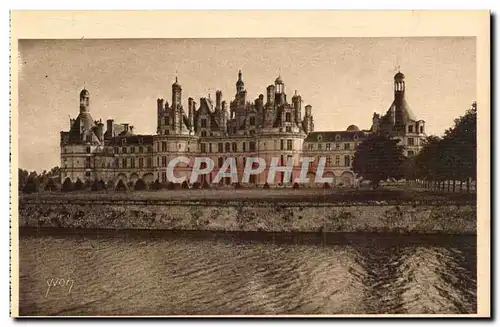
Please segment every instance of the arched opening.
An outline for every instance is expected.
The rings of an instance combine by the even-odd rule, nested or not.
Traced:
[[[343,186],[344,187],[353,187],[354,185],[354,176],[352,172],[346,172],[348,171],[344,172],[343,172],[340,178],[339,185]]]
[[[308,172],[306,175],[306,176],[308,180],[308,187],[315,187],[315,179],[316,175],[315,172]]]

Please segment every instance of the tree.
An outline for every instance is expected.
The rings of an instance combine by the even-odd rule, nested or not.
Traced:
[[[23,192],[29,194],[38,192],[39,188],[39,182],[38,178],[35,173],[34,175],[30,175],[25,185],[24,184]]]
[[[49,179],[46,184],[44,189],[46,190],[44,191],[57,191],[57,187],[55,182],[53,178],[49,178]]]
[[[373,134],[360,143],[355,153],[352,165],[354,172],[359,176],[370,181],[375,188],[379,186],[380,181],[390,178],[400,179],[403,175],[403,163],[405,159],[402,146],[398,145],[399,140],[383,135]]]
[[[61,191],[64,192],[69,192],[73,190],[73,184],[70,178],[68,178],[70,177],[66,178],[61,188]]]
[[[75,181],[73,189],[79,191],[77,190],[82,190],[84,186],[83,182],[79,179],[81,178],[77,178],[76,183]]]
[[[147,188],[147,186],[143,179],[138,179],[135,184],[134,189],[137,190],[146,190]]]
[[[26,170],[19,168],[18,171],[18,187],[19,191],[21,191],[25,188],[24,187],[28,180],[29,176],[29,172]]]

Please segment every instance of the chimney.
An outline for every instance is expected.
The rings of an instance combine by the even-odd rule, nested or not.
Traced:
[[[221,106],[222,92],[219,90],[217,90],[216,93],[216,105],[215,109],[218,110],[222,109],[221,108]]]
[[[124,128],[124,132],[128,132],[129,130],[129,124],[127,123],[123,123],[125,124],[122,124]]]
[[[114,135],[114,120],[112,119],[108,119],[107,122],[107,129],[106,133],[110,136],[108,137],[113,137]]]
[[[158,116],[160,115],[163,109],[164,105],[164,99],[159,99],[161,98],[157,99],[157,108]]]

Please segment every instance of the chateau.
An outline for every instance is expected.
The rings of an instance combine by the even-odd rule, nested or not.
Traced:
[[[266,88],[266,97],[262,94],[252,101],[248,100],[241,70],[239,71],[234,98],[229,103],[223,100],[222,92],[217,90],[214,103],[210,96],[199,99],[199,105],[191,96],[187,100],[187,108],[183,107],[182,87],[177,77],[172,85],[171,103],[161,98],[157,100],[157,130],[155,135],[137,135],[129,123],[116,124],[111,118],[106,121],[106,126],[101,120],[95,121],[90,114],[90,93],[85,89],[80,92],[80,111],[77,119],[70,119],[70,130],[61,132],[61,182],[66,179],[86,181],[102,180],[107,183],[122,180],[126,183],[133,183],[139,179],[151,184],[155,180],[167,183],[167,165],[174,158],[181,156],[189,157],[189,163],[178,163],[175,167],[175,175],[190,175],[195,157],[210,157],[217,168],[221,168],[226,158],[231,157],[236,159],[238,176],[242,176],[247,158],[261,157],[268,163],[274,157],[280,158],[280,166],[292,166],[290,183],[286,182],[283,171],[275,175],[275,184],[291,184],[300,173],[302,165],[300,158],[314,157],[307,175],[310,187],[324,186],[315,182],[316,167],[321,157],[327,158],[323,176],[333,178],[332,187],[340,186],[347,187],[356,186],[357,180],[351,169],[352,161],[356,147],[370,133],[386,133],[398,139],[405,148],[405,155],[414,156],[421,148],[425,133],[425,122],[416,119],[405,99],[405,76],[399,71],[394,77],[394,100],[384,115],[374,113],[371,129],[361,131],[355,124],[342,131],[315,131],[311,104],[303,106],[302,98],[296,90],[289,103],[284,82],[279,75],[273,83]],[[267,168],[261,173],[250,176],[250,185],[263,185],[267,180]],[[217,171],[199,177],[198,181],[211,183]],[[233,181],[226,177],[219,184],[228,185]]]

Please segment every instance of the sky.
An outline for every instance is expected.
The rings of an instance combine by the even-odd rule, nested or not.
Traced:
[[[242,71],[248,98],[253,101],[260,94],[266,94],[266,86],[273,83],[279,74],[283,78],[289,103],[295,90],[302,96],[303,106],[311,104],[316,131],[345,130],[348,125],[355,124],[361,129],[370,129],[373,112],[385,113],[393,101],[393,76],[399,69],[406,75],[406,99],[417,118],[426,121],[427,134],[440,135],[453,124],[453,120],[463,114],[476,99],[476,43],[474,37],[406,38],[326,38],[278,39],[132,39],[110,40],[97,39],[63,40],[19,40],[19,116],[19,168],[40,171],[60,165],[60,131],[69,131],[69,118],[76,118],[79,112],[79,93],[84,86],[90,93],[91,100],[90,111],[95,120],[112,118],[119,123],[130,123],[138,134],[154,134],[156,130],[156,98],[163,98],[171,104],[171,86],[177,76],[182,86],[183,106],[187,108],[188,97],[193,97],[199,105],[199,98],[210,95],[214,99],[216,89],[221,90],[225,101],[230,102],[234,98],[238,69]]]

